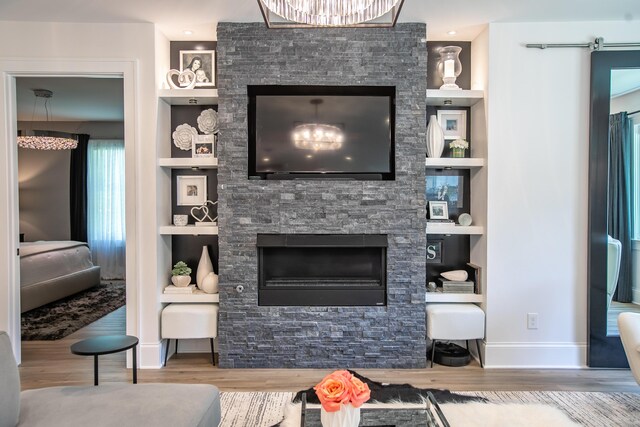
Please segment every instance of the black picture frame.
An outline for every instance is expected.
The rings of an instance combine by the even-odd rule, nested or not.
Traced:
[[[433,240],[427,242],[427,249],[426,264],[441,264],[443,260],[443,250],[444,246],[442,240]]]

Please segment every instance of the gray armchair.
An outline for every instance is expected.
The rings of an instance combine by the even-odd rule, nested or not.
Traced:
[[[639,385],[640,383],[640,313],[624,312],[618,316],[618,324],[620,333],[620,337],[630,366],[632,372]]]
[[[179,426],[218,427],[221,416],[219,389],[211,385],[168,384],[108,384],[97,386],[75,387],[51,387],[20,392],[19,372],[14,358],[9,337],[5,332],[0,331],[0,411],[0,427],[33,426],[61,427],[84,426],[98,427],[155,426]]]

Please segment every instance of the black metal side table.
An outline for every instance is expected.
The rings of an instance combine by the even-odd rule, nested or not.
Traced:
[[[137,337],[125,335],[115,335],[111,336],[103,336],[86,339],[75,343],[70,348],[72,353],[78,355],[94,357],[94,385],[98,386],[98,356],[102,355],[115,353],[132,349],[133,353],[133,384],[137,384],[137,360],[136,347],[139,341]]]

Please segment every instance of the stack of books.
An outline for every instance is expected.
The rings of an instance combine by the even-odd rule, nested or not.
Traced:
[[[474,294],[474,282],[470,281],[451,281],[443,278],[439,278],[440,284],[441,282],[442,289],[444,293],[465,293]]]
[[[195,293],[196,289],[196,284],[192,284],[186,287],[177,287],[173,285],[168,285],[168,286],[164,288],[164,293],[167,294],[191,294]]]

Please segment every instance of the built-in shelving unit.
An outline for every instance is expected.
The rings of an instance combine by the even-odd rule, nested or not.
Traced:
[[[218,158],[159,158],[158,161],[158,166],[174,169],[196,168],[197,169],[214,169],[218,167]]]
[[[431,228],[427,226],[426,231],[427,235],[432,234],[459,235],[484,235],[484,227],[480,226],[469,226],[453,225],[448,227],[440,226]]]
[[[450,106],[469,107],[474,105],[484,99],[484,90],[450,90],[428,89],[426,92],[427,105],[438,106]]]
[[[479,294],[468,294],[454,293],[432,292],[426,292],[426,302],[429,303],[481,303],[483,300],[483,295]]]
[[[160,302],[163,303],[219,303],[219,294],[208,294],[201,291],[203,293],[187,294],[165,294],[163,293],[160,297]]]
[[[483,167],[485,164],[485,160],[482,158],[426,158],[425,163],[425,167],[429,168],[438,169],[471,169]]]
[[[160,226],[160,234],[163,235],[218,235],[218,226],[197,226],[193,225],[181,226],[167,225],[169,226]]]
[[[218,103],[218,89],[160,89],[158,92],[158,98],[171,105],[214,105]]]

